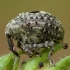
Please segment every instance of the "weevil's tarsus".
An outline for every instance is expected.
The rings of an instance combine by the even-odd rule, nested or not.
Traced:
[[[49,53],[48,57],[48,61],[49,60],[51,64],[55,66],[53,60],[52,61],[51,57],[54,51],[54,42],[52,40],[50,43],[49,41],[49,46],[53,47],[52,48]]]

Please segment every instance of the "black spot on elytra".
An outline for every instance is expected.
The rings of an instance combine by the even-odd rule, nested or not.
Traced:
[[[27,20],[27,18],[24,19]]]
[[[60,29],[58,28],[60,27],[56,27],[56,30]]]
[[[46,29],[46,33],[48,34],[48,29]]]
[[[28,43],[27,39],[25,43],[28,44]]]
[[[46,22],[44,26],[45,29],[48,29],[48,23]]]
[[[52,17],[57,18],[55,16]]]
[[[41,11],[30,11],[32,12],[28,12],[31,13],[39,13]]]
[[[50,15],[48,16],[52,18],[52,15]]]
[[[47,17],[48,20],[51,20],[49,19],[51,18]]]
[[[51,23],[50,27],[52,28],[53,26]]]
[[[33,19],[33,17],[30,17],[30,19]]]
[[[30,26],[30,22],[28,23],[27,24],[26,26]]]
[[[38,24],[37,20],[36,22],[35,22],[37,26]]]
[[[47,13],[45,13],[44,16],[45,18],[47,15]]]
[[[38,17],[35,18],[38,19]]]
[[[41,15],[41,19],[44,19],[43,15],[42,17]]]
[[[45,27],[49,26],[48,25],[47,21],[45,24]]]
[[[44,31],[44,28],[42,28],[42,31]]]
[[[53,21],[55,21],[54,17],[52,20]]]

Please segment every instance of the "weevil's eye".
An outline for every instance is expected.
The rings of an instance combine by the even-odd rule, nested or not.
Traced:
[[[11,38],[11,35],[10,34],[6,34],[7,37],[10,38]]]
[[[65,42],[63,49],[67,49],[68,48],[68,44],[66,43]]]

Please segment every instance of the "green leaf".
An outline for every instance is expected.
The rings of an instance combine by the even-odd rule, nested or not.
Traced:
[[[19,66],[20,60],[21,59],[15,56],[13,55],[15,54],[10,53],[1,57],[0,58],[0,70],[40,70],[38,67],[38,66],[40,62],[44,62],[44,66],[43,70],[67,70],[65,69],[70,70],[70,56],[68,56],[62,59],[58,62],[57,62],[55,67],[51,66],[49,61],[48,61],[47,57],[51,49],[52,48],[48,49],[46,48],[42,50],[41,51],[41,56],[42,54],[41,58],[39,55],[38,57],[34,55],[33,57],[26,62],[26,64],[22,65],[23,66],[19,68],[20,64]],[[63,44],[57,44],[55,45],[55,49],[54,53],[55,53],[62,48],[63,48]],[[23,52],[25,51],[21,51],[17,53],[22,54],[25,53]]]
[[[58,62],[56,63],[56,67],[53,67],[52,70],[65,70],[69,69],[70,70],[70,56],[68,56],[62,59]]]
[[[18,70],[20,59],[19,57],[16,57],[14,61],[13,68],[13,70]]]
[[[7,68],[11,68],[11,66],[10,65],[8,65],[13,60],[14,57],[13,57],[13,54],[10,53],[10,54],[4,55],[4,56],[0,57],[0,70],[3,70],[6,69],[6,66]],[[8,66],[8,67],[7,66]],[[10,66],[10,67],[9,67]],[[11,69],[10,70],[11,70]]]
[[[10,53],[5,55],[1,57],[0,58],[0,70],[17,70],[19,65],[20,58],[16,57],[15,57],[13,53]],[[25,53],[23,52],[25,51],[21,51],[17,53],[22,54]]]

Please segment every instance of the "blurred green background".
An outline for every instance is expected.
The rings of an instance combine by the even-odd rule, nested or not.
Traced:
[[[8,45],[6,41],[5,34],[5,27],[8,22],[12,19],[14,18],[20,13],[28,11],[39,10],[46,11],[52,14],[58,18],[61,22],[64,27],[65,31],[65,33],[64,42],[68,43],[70,46],[70,36],[69,38],[70,34],[70,30],[69,32],[70,28],[70,0],[0,0],[0,56],[1,56],[9,52],[10,52],[8,48]],[[62,49],[55,54],[54,54],[52,58],[56,61],[60,59],[57,58],[61,57],[64,57],[64,55],[69,55],[70,53],[70,47],[66,50]],[[27,58],[29,57],[25,55],[21,57],[24,57],[21,59],[26,60],[29,59]]]

